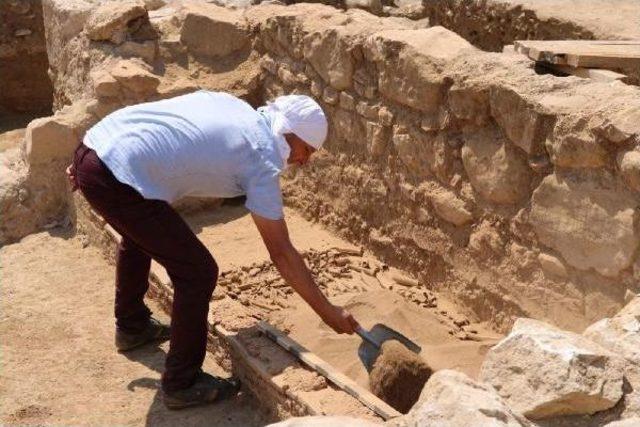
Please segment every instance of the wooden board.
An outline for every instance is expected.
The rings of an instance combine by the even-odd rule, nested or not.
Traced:
[[[311,352],[276,328],[266,322],[262,321],[258,323],[258,328],[268,337],[298,358],[302,362],[328,379],[340,388],[354,397],[376,413],[386,420],[400,416],[399,412],[348,377],[339,371],[312,352]]]
[[[576,67],[618,69],[626,69],[634,67],[640,67],[640,40],[626,41],[609,41],[599,40],[595,41],[583,40],[578,41],[566,40],[558,41],[520,40],[514,42],[514,50],[536,61],[544,61],[552,64],[565,65]]]

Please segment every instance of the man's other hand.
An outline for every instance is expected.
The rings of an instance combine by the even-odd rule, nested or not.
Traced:
[[[78,187],[74,170],[73,165],[69,165],[66,169],[67,178],[68,178],[72,192],[77,191]]]
[[[328,313],[324,314],[323,321],[334,330],[337,334],[353,334],[359,325],[353,316],[347,311],[341,307],[333,305],[331,305]]]

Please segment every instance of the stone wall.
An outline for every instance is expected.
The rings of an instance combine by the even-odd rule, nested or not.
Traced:
[[[637,292],[640,278],[638,211],[640,200],[638,191],[640,106],[638,89],[621,84],[611,86],[578,79],[536,75],[525,60],[476,50],[462,38],[440,27],[412,31],[405,22],[378,18],[359,11],[336,12],[324,7],[300,5],[288,8],[260,7],[247,11],[247,18],[260,43],[255,47],[264,54],[261,64],[267,73],[263,86],[266,99],[288,92],[306,92],[319,99],[330,117],[331,132],[326,150],[310,168],[290,172],[284,186],[288,202],[376,252],[390,262],[411,270],[430,287],[452,294],[479,316],[504,329],[516,314],[549,320],[574,331],[621,307],[626,292]]]
[[[638,209],[640,202],[640,89],[619,83],[605,84],[580,79],[537,75],[525,58],[479,51],[462,38],[441,27],[418,29],[407,19],[377,17],[360,10],[340,11],[325,5],[262,5],[235,12],[202,2],[183,2],[147,12],[138,0],[127,1],[122,8],[97,8],[86,1],[44,0],[49,33],[61,35],[48,45],[58,103],[80,102],[88,96],[85,108],[94,120],[123,105],[185,93],[200,87],[233,92],[255,104],[283,93],[309,93],[321,102],[330,120],[330,138],[309,168],[288,171],[282,185],[287,202],[353,241],[360,242],[388,262],[413,272],[426,286],[451,295],[479,319],[491,321],[496,328],[505,330],[516,316],[535,317],[575,331],[620,309],[626,295],[638,291],[640,280]]]
[[[51,111],[52,97],[52,86],[47,74],[48,63],[46,53],[41,0],[5,0],[0,3],[0,55],[0,114],[4,115],[13,114],[36,113],[46,113]]]

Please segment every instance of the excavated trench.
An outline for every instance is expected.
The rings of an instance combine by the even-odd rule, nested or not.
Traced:
[[[476,50],[461,37],[440,27],[417,28],[396,19],[377,18],[361,11],[337,12],[323,5],[261,6],[242,13],[200,3],[171,4],[149,12],[136,29],[138,39],[127,39],[131,26],[124,19],[124,45],[105,37],[91,40],[75,20],[76,33],[51,26],[49,45],[57,103],[80,105],[92,119],[77,120],[72,132],[81,134],[89,123],[124,105],[176,95],[200,88],[230,91],[256,106],[282,93],[309,93],[321,102],[331,123],[327,147],[308,168],[289,170],[283,178],[287,222],[294,245],[302,252],[319,286],[332,302],[347,307],[366,329],[383,322],[420,344],[423,358],[434,370],[455,369],[477,379],[485,355],[510,327],[516,317],[535,317],[575,331],[617,311],[639,288],[640,269],[637,184],[623,160],[634,144],[624,106],[635,102],[633,89],[537,74],[525,60]],[[211,303],[209,349],[221,366],[236,373],[276,418],[312,414],[337,414],[379,420],[382,416],[268,339],[256,323],[268,322],[368,391],[369,375],[358,356],[359,337],[335,335],[280,278],[240,200],[204,202],[190,200],[179,206],[184,217],[221,265],[220,279]],[[29,99],[28,115],[50,110],[53,91],[34,70],[28,85],[19,69],[48,67],[41,54],[8,61],[22,86],[1,102],[4,108],[21,106]],[[111,258],[119,236],[93,213],[81,196],[65,194],[65,206],[78,229]],[[153,296],[170,312],[173,290],[164,269],[154,264],[151,279]],[[512,33],[482,38],[478,30],[461,34],[475,45],[492,50]],[[428,10],[433,21],[449,27],[460,26],[443,5]],[[529,15],[517,9],[514,13],[514,37],[531,33]],[[547,30],[591,38],[594,33],[553,21]],[[43,176],[59,176],[67,152],[41,168]],[[59,12],[57,0],[44,0],[53,22]],[[83,51],[85,63],[64,66],[64,60]],[[92,4],[73,17],[87,22]],[[157,35],[140,37],[146,24],[153,27]],[[120,61],[137,70],[127,76]],[[488,25],[484,18],[475,18],[474,25]],[[546,34],[538,22],[534,34]],[[223,41],[217,44],[204,41],[216,37]]]

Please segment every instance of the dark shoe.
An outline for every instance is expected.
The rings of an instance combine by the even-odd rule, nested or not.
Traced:
[[[222,401],[236,395],[240,389],[240,381],[233,379],[224,379],[210,375],[201,371],[198,375],[194,384],[189,388],[172,392],[163,392],[164,404],[168,409],[175,410]]]
[[[150,318],[149,324],[145,330],[138,334],[127,333],[117,329],[116,328],[115,343],[118,352],[126,352],[134,349],[151,342],[165,341],[170,338],[170,327],[163,324],[154,318]]]

